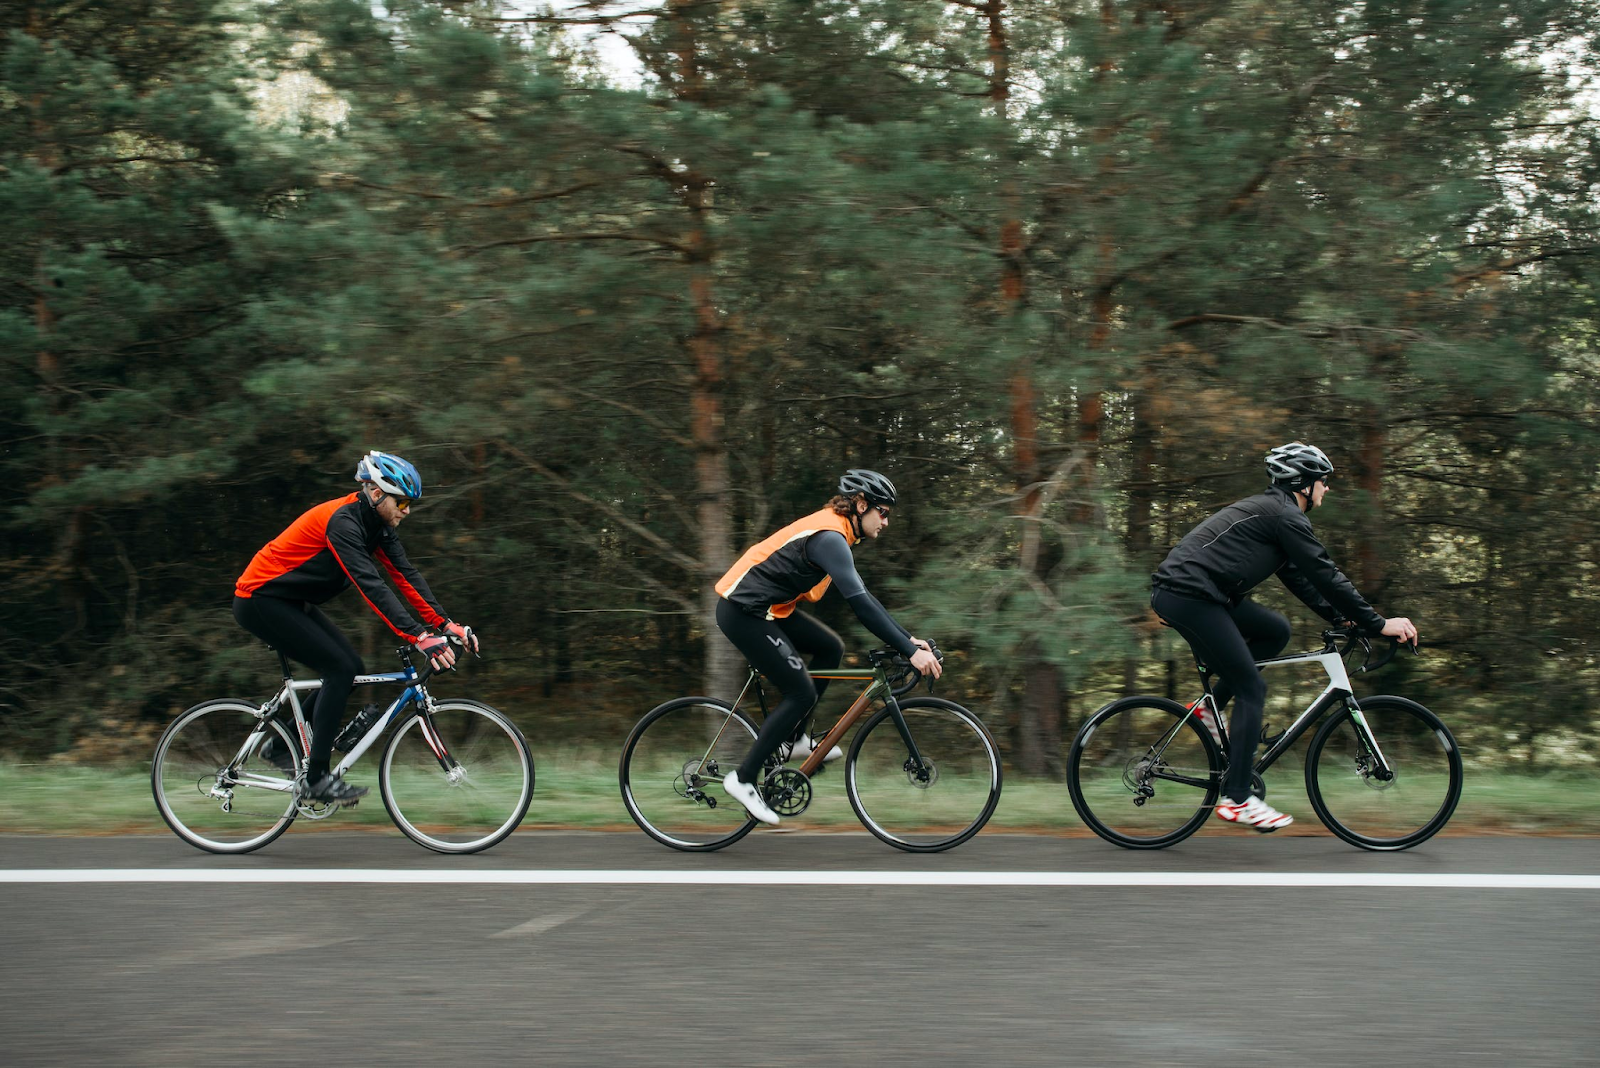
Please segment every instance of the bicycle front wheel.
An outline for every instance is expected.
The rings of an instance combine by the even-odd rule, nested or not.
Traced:
[[[301,769],[300,748],[279,721],[262,722],[257,716],[257,707],[241,700],[222,699],[195,706],[178,717],[161,736],[152,761],[151,784],[156,805],[163,820],[183,841],[213,853],[245,853],[267,845],[286,831],[296,816],[294,781]],[[261,755],[270,741],[292,770],[281,769]]]
[[[1427,840],[1446,824],[1460,799],[1463,775],[1462,759],[1453,736],[1437,716],[1420,704],[1398,697],[1381,696],[1360,701],[1359,711],[1389,771],[1385,774],[1355,718],[1355,711],[1347,706],[1326,719],[1307,749],[1306,778],[1309,799],[1320,820],[1338,837],[1361,848],[1380,851],[1403,850]]]
[[[724,793],[722,781],[743,759],[758,736],[754,724],[742,713],[714,698],[686,697],[664,703],[645,715],[626,739],[619,767],[619,781],[624,804],[631,817],[646,834],[668,847],[686,851],[712,851],[742,839],[757,823],[738,802]]]
[[[425,727],[421,712],[414,713],[396,728],[380,761],[379,782],[383,802],[393,821],[408,837],[424,847],[441,853],[466,854],[489,848],[514,832],[529,807],[534,786],[534,763],[524,736],[505,714],[484,703],[467,700],[437,701]]]
[[[993,814],[1001,793],[1002,775],[998,747],[992,735],[975,714],[957,704],[937,698],[917,698],[898,703],[917,756],[902,735],[890,708],[881,709],[860,728],[847,756],[845,772],[847,796],[858,817],[871,833],[894,847],[911,852],[937,852],[957,846],[979,832]]]
[[[1068,754],[1067,779],[1070,797],[1079,816],[1099,837],[1125,848],[1144,849],[1160,848],[1179,842],[1196,832],[1213,810],[1220,787],[1223,758],[1201,721],[1182,705],[1160,698],[1135,696],[1116,701],[1092,715],[1079,732]]]

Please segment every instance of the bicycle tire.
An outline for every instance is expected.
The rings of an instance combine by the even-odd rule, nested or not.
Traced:
[[[204,851],[222,854],[242,854],[261,848],[283,835],[298,814],[294,791],[248,790],[251,778],[282,780],[286,773],[259,756],[266,739],[256,743],[242,764],[234,765],[235,758],[254,733],[264,726],[267,737],[275,737],[291,757],[290,779],[297,779],[302,771],[301,748],[279,721],[258,719],[259,706],[239,699],[216,699],[188,708],[165,729],[155,748],[151,769],[152,795],[161,818],[179,838]],[[223,799],[209,794],[209,787],[230,792],[229,811],[223,811]],[[251,767],[254,760],[262,764],[259,770]]]
[[[1002,787],[1002,771],[997,742],[978,716],[957,703],[925,696],[898,702],[918,751],[932,769],[912,769],[910,755],[889,708],[885,706],[867,720],[857,732],[846,757],[845,776],[847,797],[861,822],[876,838],[907,852],[928,853],[944,851],[964,843],[979,832],[997,809]]]
[[[626,739],[619,763],[619,785],[624,805],[633,821],[656,842],[681,851],[710,852],[735,843],[753,830],[757,823],[737,801],[724,795],[721,778],[739,765],[759,733],[749,717],[719,699],[693,696],[666,701],[642,717]]]
[[[1225,760],[1208,732],[1186,706],[1154,696],[1130,696],[1106,705],[1087,720],[1074,739],[1067,758],[1067,785],[1073,805],[1083,822],[1101,838],[1128,849],[1159,849],[1178,843],[1196,832],[1212,814],[1220,788]],[[1154,749],[1176,726],[1176,732],[1159,754]]]
[[[1464,776],[1459,747],[1450,731],[1434,713],[1417,702],[1394,696],[1377,696],[1361,700],[1358,705],[1395,777],[1386,783],[1364,772],[1364,760],[1371,760],[1353,722],[1353,712],[1347,705],[1323,721],[1308,747],[1305,768],[1308,798],[1322,823],[1340,839],[1361,848],[1376,851],[1400,851],[1425,842],[1445,826],[1459,802]]]
[[[413,710],[393,730],[379,763],[379,788],[385,807],[396,826],[415,843],[441,854],[469,854],[488,849],[513,833],[529,809],[535,784],[534,761],[525,737],[508,716],[487,704],[471,699],[437,700],[429,717],[450,758],[451,768],[445,769],[423,733],[421,710]]]

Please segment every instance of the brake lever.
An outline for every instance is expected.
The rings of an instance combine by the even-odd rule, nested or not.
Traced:
[[[482,655],[477,647],[469,646],[460,638],[453,634],[444,635],[450,644],[460,647],[471,652],[475,659],[482,659]],[[455,670],[453,666],[447,670]]]

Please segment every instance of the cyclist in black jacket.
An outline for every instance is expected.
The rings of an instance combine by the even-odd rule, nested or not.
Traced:
[[[1290,825],[1294,820],[1250,794],[1250,778],[1262,724],[1266,684],[1254,662],[1278,655],[1290,640],[1288,619],[1247,599],[1250,591],[1274,573],[1294,595],[1328,621],[1414,644],[1418,631],[1407,617],[1384,618],[1370,606],[1333,562],[1314,533],[1307,512],[1321,504],[1334,469],[1326,455],[1316,447],[1293,441],[1267,453],[1267,468],[1273,482],[1266,492],[1240,501],[1214,514],[1186,535],[1153,574],[1152,606],[1158,616],[1182,635],[1196,655],[1219,680],[1214,690],[1218,709],[1237,698],[1229,723],[1230,743],[1228,770],[1216,809],[1217,817],[1268,832]]]

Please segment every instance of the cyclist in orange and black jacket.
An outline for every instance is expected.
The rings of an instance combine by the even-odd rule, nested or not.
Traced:
[[[828,507],[790,524],[745,552],[716,584],[719,599],[715,616],[719,629],[782,694],[740,767],[724,777],[724,789],[758,820],[775,825],[779,819],[759,794],[765,760],[787,744],[787,760],[809,756],[813,743],[803,727],[827,683],[811,680],[800,654],[811,654],[814,669],[838,667],[844,644],[830,628],[796,607],[801,600],[817,603],[831,585],[837,588],[865,627],[904,656],[917,671],[938,678],[943,669],[927,643],[908,634],[868,591],[854,567],[851,546],[865,539],[876,539],[887,526],[896,497],[894,486],[883,474],[863,469],[846,471]],[[838,757],[836,746],[824,760]]]
[[[324,683],[307,710],[313,730],[302,797],[314,801],[352,802],[369,792],[330,774],[329,765],[335,737],[357,675],[366,672],[361,658],[346,637],[319,607],[353,583],[374,612],[399,636],[425,656],[437,671],[455,664],[449,635],[476,653],[479,641],[470,628],[450,621],[422,577],[407,559],[396,530],[423,492],[416,467],[396,455],[371,451],[360,460],[356,470],[357,492],[319,504],[302,515],[257,553],[236,583],[232,612],[242,627],[291,658],[319,673]],[[379,571],[385,572],[427,625],[419,624],[384,582]]]

